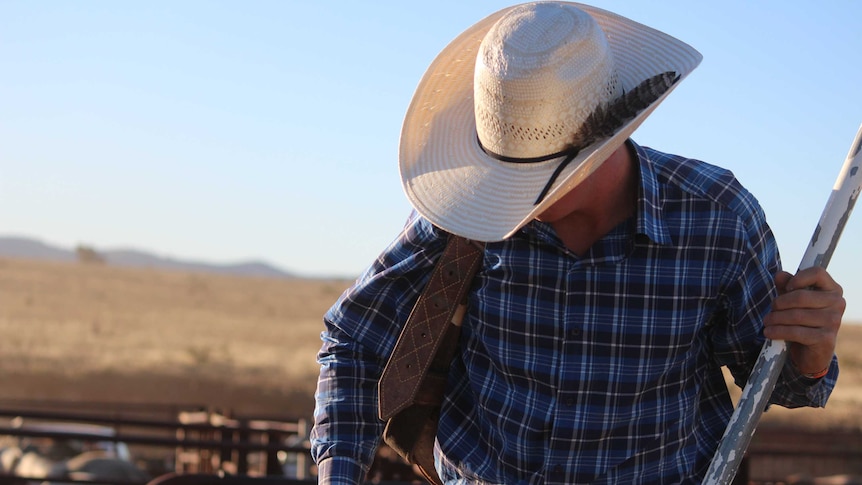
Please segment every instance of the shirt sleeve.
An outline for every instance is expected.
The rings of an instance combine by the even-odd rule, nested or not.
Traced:
[[[782,370],[781,376],[774,392],[771,402],[789,408],[806,406],[817,407],[824,407],[837,381],[839,371],[837,357],[833,356],[829,369],[826,375],[821,378],[811,378],[803,375],[792,365],[789,355]],[[784,401],[778,401],[782,396]]]
[[[737,385],[743,387],[748,379],[765,341],[763,334],[763,318],[770,312],[772,300],[778,295],[773,276],[782,269],[777,244],[761,209],[752,196],[743,191],[740,206],[746,206],[745,212],[737,207],[737,213],[747,214],[740,218],[740,257],[729,274],[732,281],[727,287],[723,297],[724,307],[721,312],[723,322],[715,333],[717,337],[713,341],[719,362],[728,366]],[[799,374],[788,358],[780,374],[769,403],[789,408],[824,406],[835,384],[838,372],[837,361],[834,357],[827,376],[819,379],[812,379]]]
[[[314,425],[311,432],[312,457],[318,465],[319,483],[344,484],[362,482],[373,460],[385,423],[378,419],[377,382],[401,330],[445,245],[445,234],[414,213],[398,237],[339,299],[324,316],[325,329],[321,336],[323,344],[318,355],[320,371],[315,399]]]

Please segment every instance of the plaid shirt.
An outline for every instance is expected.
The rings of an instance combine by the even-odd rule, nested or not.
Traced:
[[[582,258],[568,251],[549,226],[534,220],[509,240],[486,244],[483,264],[472,287],[460,343],[462,350],[453,363],[439,426],[436,454],[440,476],[447,483],[539,484],[700,483],[733,410],[720,366],[727,365],[740,385],[745,381],[763,343],[761,322],[775,294],[773,276],[780,268],[777,246],[758,203],[725,169],[632,144],[639,160],[641,182],[637,214],[602,238]],[[444,246],[444,236],[424,219],[413,215],[402,233],[326,314],[311,452],[320,467],[321,483],[358,483],[372,460],[383,425],[377,418],[376,383],[404,323]],[[771,402],[790,407],[824,405],[838,375],[835,360],[827,376],[819,380],[807,379],[786,365]]]

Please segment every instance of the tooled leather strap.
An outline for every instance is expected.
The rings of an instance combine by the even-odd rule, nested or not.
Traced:
[[[447,245],[432,273],[430,279],[411,312],[378,383],[379,415],[381,419],[387,420],[416,401],[423,381],[434,357],[438,353],[451,322],[459,326],[465,307],[461,304],[465,299],[473,277],[478,269],[483,251],[482,245],[451,234]]]

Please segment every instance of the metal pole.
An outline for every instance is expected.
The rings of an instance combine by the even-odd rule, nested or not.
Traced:
[[[767,340],[764,345],[711,463],[703,483],[710,485],[723,485],[731,483],[753,435],[757,424],[771,396],[786,358],[787,346],[784,341]],[[860,126],[810,243],[799,266],[799,270],[811,267],[827,267],[848,218],[862,189],[862,126]]]

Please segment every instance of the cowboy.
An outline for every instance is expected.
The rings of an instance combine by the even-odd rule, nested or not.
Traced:
[[[539,2],[509,7],[469,27],[440,53],[421,80],[404,120],[399,161],[404,189],[415,210],[396,239],[326,314],[312,446],[321,483],[360,483],[371,462],[383,427],[377,415],[377,381],[403,325],[450,233],[485,243],[481,266],[471,284],[457,353],[448,374],[434,450],[437,474],[444,483],[508,484],[639,483],[700,483],[733,410],[721,368],[727,366],[740,386],[746,380],[765,338],[789,341],[790,353],[770,403],[787,407],[824,406],[837,378],[836,337],[845,306],[841,288],[824,270],[812,269],[793,275],[781,271],[777,245],[757,201],[726,169],[638,145],[629,136],[702,60],[699,53],[679,40],[607,11],[567,2]]]

